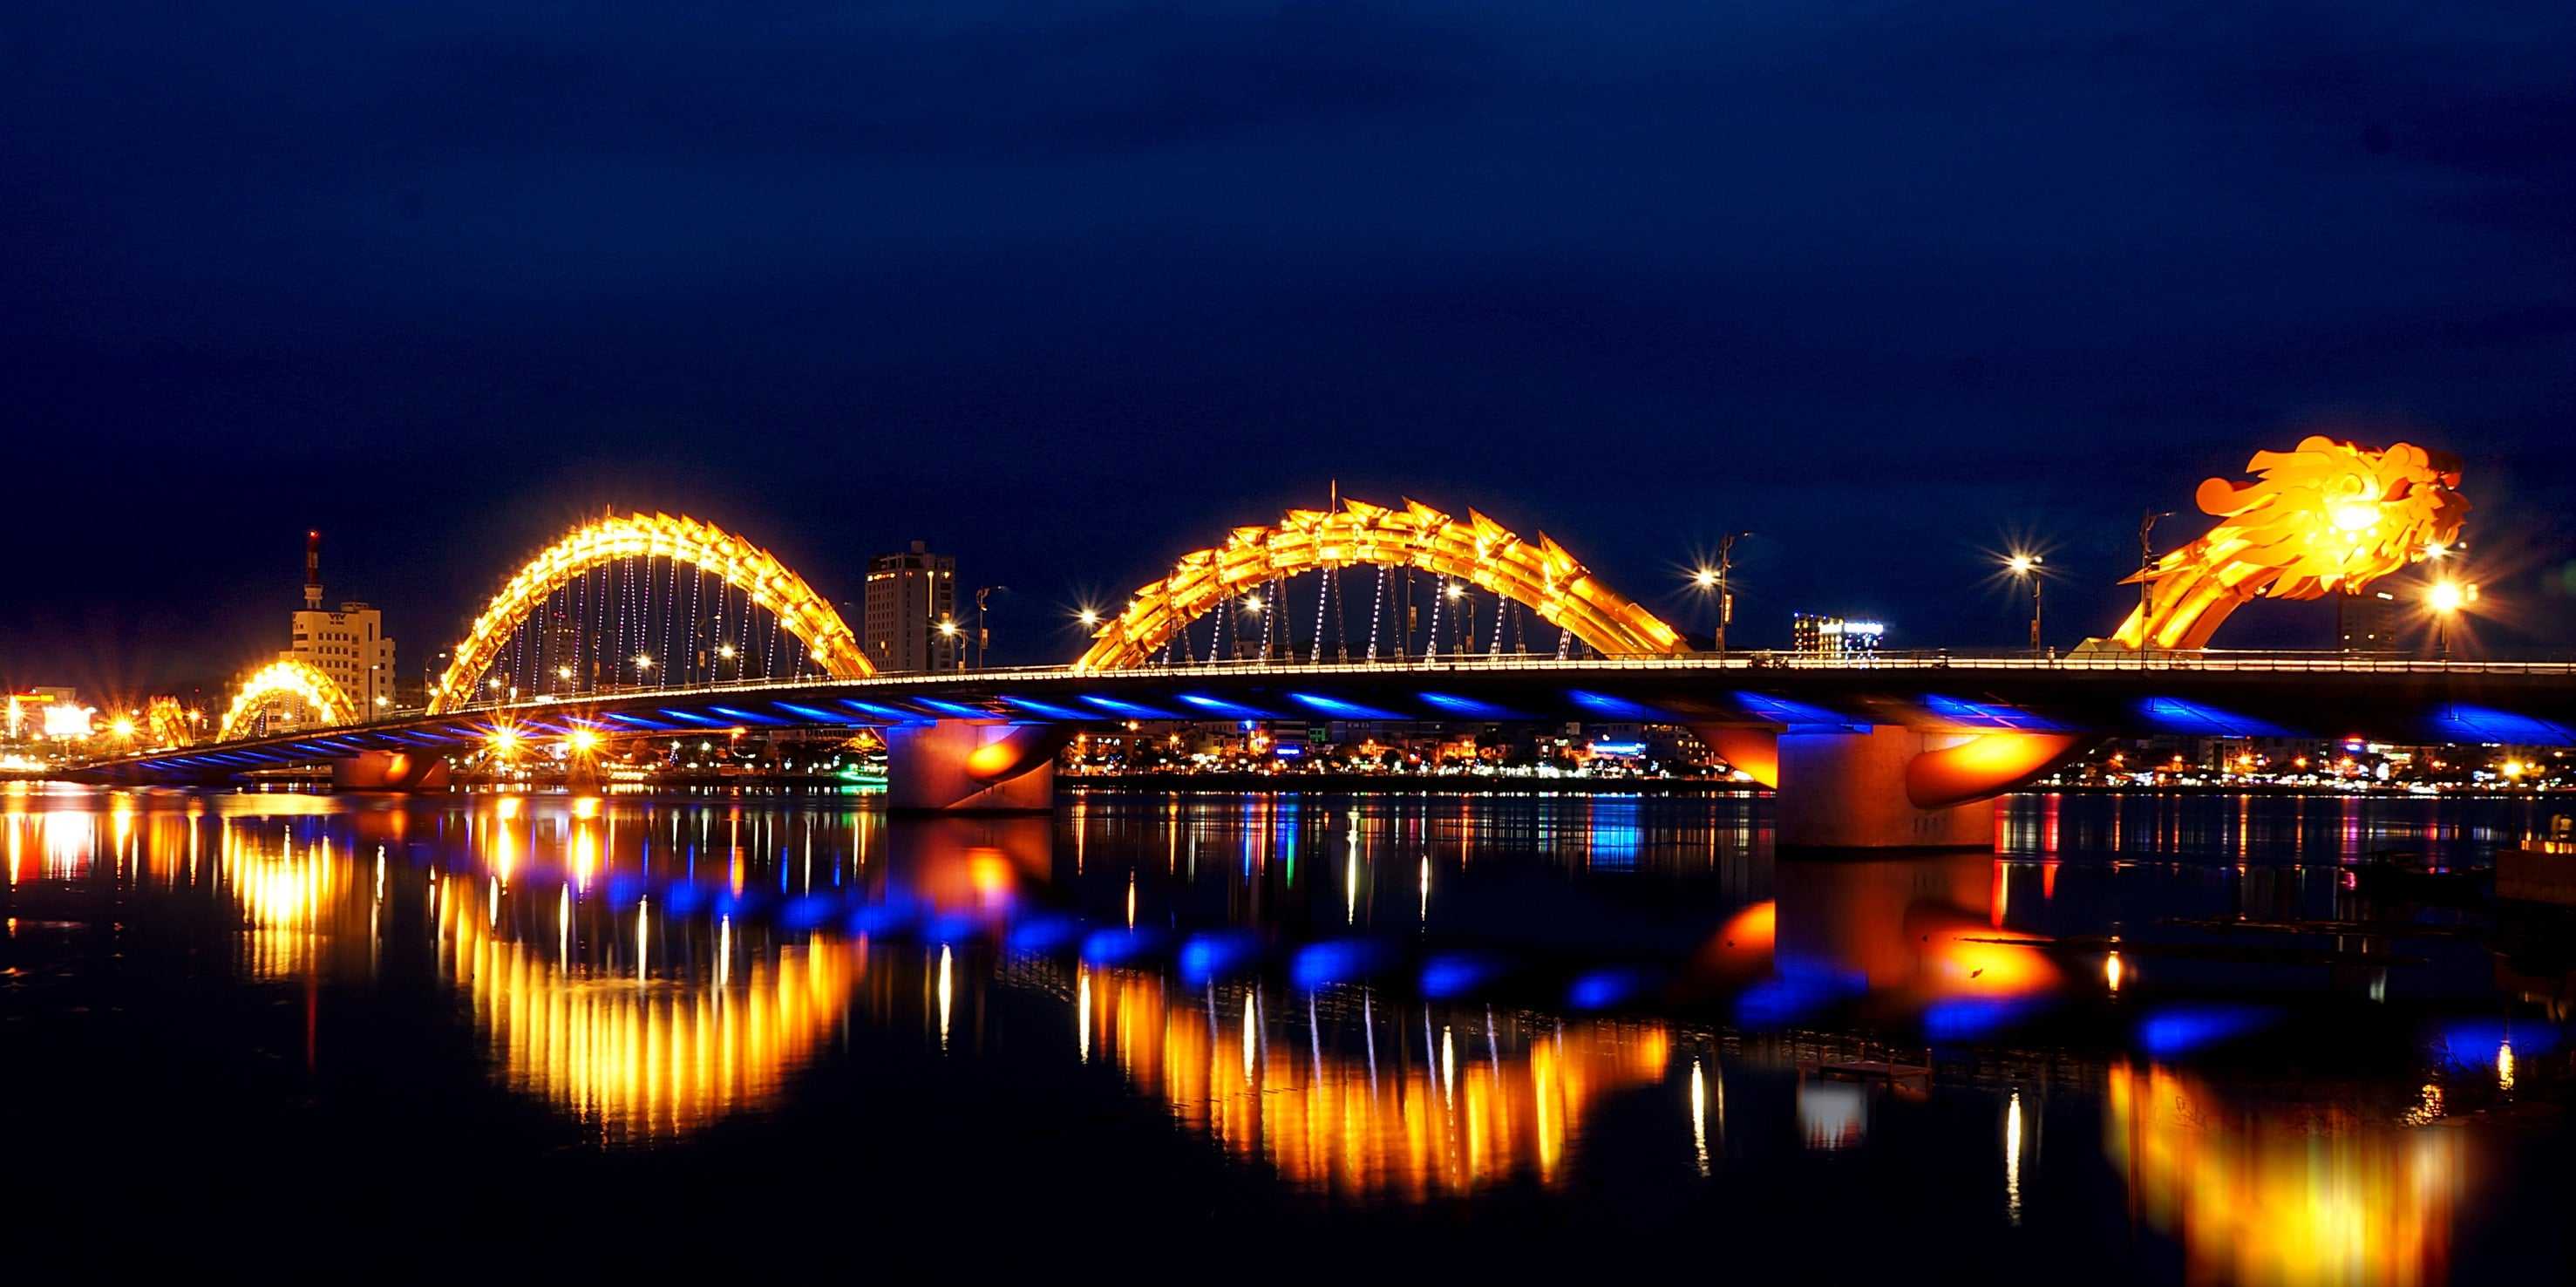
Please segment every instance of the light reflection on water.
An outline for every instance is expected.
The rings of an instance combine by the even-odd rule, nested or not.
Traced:
[[[2366,1119],[2342,1105],[2234,1105],[2200,1078],[2159,1066],[2136,1071],[2123,1063],[2109,1070],[2105,1151],[2125,1176],[2143,1222],[2182,1240],[2194,1280],[2284,1284],[2427,1283],[2445,1279],[2454,1209],[2464,1186],[2466,1146],[2458,1132]]]
[[[1370,997],[1335,994],[1330,1011],[1320,1011],[1312,994],[1283,1019],[1258,990],[1177,994],[1158,974],[1079,967],[1080,1041],[1094,1032],[1133,1086],[1164,1101],[1179,1122],[1218,1141],[1232,1155],[1267,1165],[1292,1185],[1343,1196],[1387,1196],[1415,1200],[1466,1193],[1517,1177],[1556,1184],[1586,1115],[1607,1093],[1660,1081],[1668,1070],[1671,1041],[1660,1023],[1591,1021],[1533,1027],[1484,1019],[1462,1033],[1465,1016],[1420,1009],[1401,1021],[1378,1013]]]
[[[2349,863],[2381,848],[2490,846],[2522,821],[2371,802],[2012,801],[2000,853],[1775,864],[1751,810],[1738,801],[1293,800],[1268,797],[1083,797],[1056,820],[892,820],[841,801],[813,805],[487,797],[353,805],[310,797],[11,795],[0,808],[15,938],[23,908],[55,888],[124,890],[123,916],[161,917],[180,905],[219,910],[243,986],[293,985],[303,996],[308,1068],[335,1057],[319,987],[367,990],[392,963],[424,963],[483,1052],[492,1082],[619,1148],[679,1146],[725,1119],[761,1120],[795,1099],[800,1076],[834,1076],[850,1028],[911,1033],[940,1060],[990,1063],[1052,1085],[1095,1066],[1237,1167],[1358,1207],[1469,1198],[1511,1185],[1566,1193],[1577,1177],[1659,1156],[1687,1183],[1766,1174],[1765,1137],[1820,1158],[1865,1156],[1935,1105],[1964,1098],[1992,1107],[1971,1148],[1998,1227],[2045,1230],[2064,1217],[2040,1123],[2088,1103],[2137,1228],[2175,1244],[2197,1278],[2250,1282],[2435,1281],[2443,1277],[2471,1148],[2444,1120],[2451,1096],[2512,1092],[2542,1061],[2479,1048],[2475,1068],[2430,1074],[2411,1110],[2378,1110],[2359,1097],[2288,1109],[2187,1066],[2068,1051],[2038,1080],[1934,1060],[1917,1088],[1836,1072],[1836,1059],[1931,1057],[1838,1032],[1823,1000],[1854,1000],[1872,1023],[1980,1022],[2026,1000],[2124,1006],[2193,963],[2159,958],[2139,934],[2164,913],[2354,916]],[[1560,991],[1426,1003],[1406,978],[1349,979],[1306,991],[1262,975],[1183,983],[1170,965],[1179,934],[1216,925],[1258,936],[1273,952],[1357,933],[1397,942],[1536,943],[1539,957],[1621,950],[1669,959],[1696,996],[1769,995],[1788,1012],[1761,1035],[1735,1033],[1695,1015],[1581,1011]],[[2029,938],[2125,928],[2127,954],[2052,955]],[[1113,933],[1137,958],[1086,960],[1083,934]],[[1083,929],[1034,948],[1016,934],[1053,919]],[[987,1018],[1011,1006],[1055,1016],[1037,1032]],[[1931,1184],[1966,1183],[1956,1158],[1922,1160]],[[2490,986],[2482,947],[2466,944],[2480,987]]]

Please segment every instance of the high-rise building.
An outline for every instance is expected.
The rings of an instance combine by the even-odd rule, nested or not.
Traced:
[[[2379,652],[2397,650],[2398,634],[2406,618],[2396,594],[2387,589],[2364,588],[2360,592],[2339,596],[2338,601],[2338,621],[2342,648],[2347,651]]]
[[[1873,656],[1879,651],[1886,629],[1884,623],[1814,614],[1793,613],[1792,630],[1793,650],[1797,655],[1832,658]]]
[[[958,663],[967,632],[955,618],[956,596],[954,558],[928,552],[924,541],[913,541],[906,552],[879,556],[869,563],[863,608],[863,646],[871,662],[881,671],[900,672],[953,669]]]
[[[331,677],[354,704],[362,718],[380,713],[393,704],[395,692],[394,640],[383,632],[381,612],[362,602],[343,602],[336,611],[324,611],[318,564],[318,531],[308,533],[304,608],[293,613],[291,644],[280,656],[309,663]]]

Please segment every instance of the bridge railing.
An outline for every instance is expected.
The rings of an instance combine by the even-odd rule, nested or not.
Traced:
[[[1103,680],[1146,675],[1313,677],[1323,675],[1443,674],[1499,672],[1784,671],[1952,670],[2073,673],[2150,672],[2440,675],[2476,674],[2576,676],[2576,659],[2444,659],[2382,653],[2281,650],[2107,650],[2049,655],[1928,649],[1882,651],[1866,655],[1826,656],[1771,650],[1732,650],[1723,657],[1708,651],[1657,657],[1566,659],[1534,654],[1488,654],[1346,660],[1225,659],[1177,663],[1097,674]],[[904,689],[961,683],[1002,684],[1025,681],[1062,681],[1075,673],[1070,666],[1050,665],[897,673],[856,680],[756,678],[691,685],[683,688],[605,687],[569,696],[472,703],[458,712],[537,708],[609,700],[682,699],[738,691],[751,692],[793,688]]]

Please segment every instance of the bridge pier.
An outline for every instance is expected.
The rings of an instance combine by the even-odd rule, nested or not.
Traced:
[[[1052,809],[1055,758],[1069,736],[1054,726],[959,718],[888,728],[888,807],[894,810],[1032,812]]]
[[[2080,742],[2074,734],[2016,732],[1964,733],[1891,726],[1794,726],[1777,737],[1774,840],[1780,850],[1921,849],[1989,848],[1993,843],[1995,826],[1992,799],[2044,771]]]
[[[333,791],[342,792],[373,791],[405,791],[446,787],[450,778],[449,766],[444,758],[420,753],[372,750],[330,761]]]

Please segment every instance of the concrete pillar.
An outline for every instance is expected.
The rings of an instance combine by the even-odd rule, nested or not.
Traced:
[[[443,757],[424,753],[376,750],[333,759],[331,765],[333,791],[343,792],[370,791],[402,791],[446,788],[450,779],[449,765]]]
[[[1056,754],[1067,736],[1051,726],[1014,724],[1004,721],[953,719],[928,723],[898,725],[887,730],[889,765],[888,804],[893,810],[1042,811],[1053,808],[1053,774]]]
[[[1917,756],[1969,742],[1975,735],[1925,732],[1898,726],[1872,726],[1860,731],[1836,727],[1831,731],[1794,728],[1779,737],[1779,780],[1775,798],[1775,840],[1780,850],[1919,848],[1990,848],[1994,835],[1994,805],[1986,801],[1931,809],[1917,808],[1908,792],[1908,769]]]

